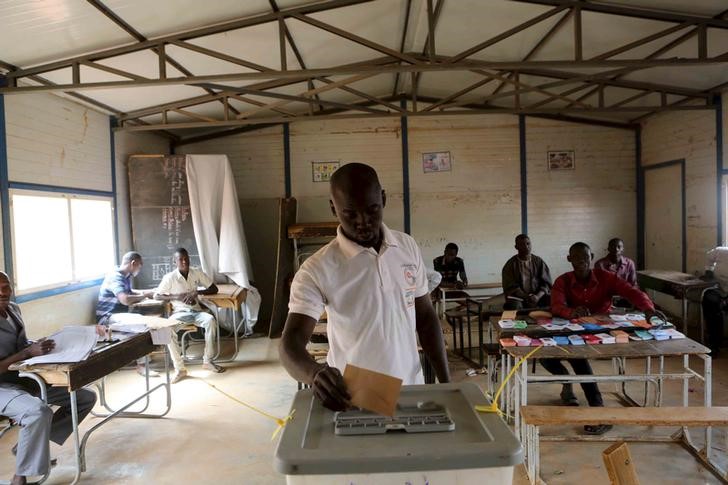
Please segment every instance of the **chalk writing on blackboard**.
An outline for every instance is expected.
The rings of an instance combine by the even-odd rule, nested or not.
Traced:
[[[183,205],[183,196],[186,189],[186,172],[185,159],[181,157],[165,157],[163,163],[163,172],[166,180],[167,179],[170,190],[170,205],[175,206]]]
[[[180,245],[180,236],[182,232],[183,224],[190,218],[190,209],[187,207],[163,207],[161,210],[162,228],[167,231],[167,248],[170,250],[174,249]]]

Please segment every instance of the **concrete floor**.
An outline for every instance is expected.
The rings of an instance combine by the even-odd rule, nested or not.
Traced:
[[[228,372],[212,376],[191,365],[193,376],[173,386],[173,406],[166,418],[157,420],[133,419],[118,419],[100,428],[90,439],[87,457],[88,471],[82,475],[81,484],[203,483],[230,484],[283,484],[286,480],[272,469],[272,460],[275,444],[270,437],[277,424],[269,419],[254,413],[208,386],[203,379],[232,395],[277,416],[285,416],[297,386],[280,366],[277,356],[278,341],[261,338],[244,341],[237,361],[226,365]],[[579,484],[600,485],[609,483],[600,454],[610,443],[552,443],[541,443],[542,475],[550,484]],[[719,483],[710,473],[702,469],[687,451],[673,444],[629,444],[642,483],[693,485]],[[132,370],[113,373],[109,380],[110,403],[118,402],[142,389],[143,381]],[[62,447],[52,446],[52,454],[60,461],[46,484],[68,484],[73,478],[73,451],[70,441]],[[728,357],[714,362],[714,405],[728,406]],[[0,440],[0,478],[11,477],[14,465],[10,449],[16,441],[16,432],[12,431]],[[559,387],[551,385],[529,387],[530,403],[556,404]],[[466,363],[451,355],[451,368],[456,381],[467,379],[482,385],[484,376],[465,377]],[[714,449],[725,458],[727,441],[725,430],[714,430]],[[669,385],[665,404],[677,403],[680,393],[678,386]],[[163,392],[152,401],[151,410],[163,409]],[[514,483],[519,485],[528,483],[517,468]],[[82,425],[83,431],[98,422],[98,418],[88,418]],[[691,395],[697,399],[703,389],[697,385]],[[667,430],[650,429],[649,433],[670,434]],[[616,399],[607,398],[607,405],[618,406]],[[644,429],[630,430],[629,434],[644,433]],[[560,431],[546,428],[544,434]],[[577,435],[581,430],[572,428]]]

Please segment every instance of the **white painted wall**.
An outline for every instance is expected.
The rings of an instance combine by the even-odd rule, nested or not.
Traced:
[[[711,110],[667,113],[648,118],[643,124],[642,133],[642,164],[646,166],[678,159],[685,159],[686,163],[687,252],[687,271],[690,273],[704,270],[705,252],[716,245],[717,216],[716,197],[716,125],[715,112]]]
[[[52,94],[5,96],[6,124],[9,177],[10,181],[33,183],[89,189],[111,191],[109,117],[103,114]]]
[[[376,169],[383,187],[387,194],[387,204],[384,217],[385,223],[391,228],[403,231],[402,166],[400,129],[399,119],[383,119],[381,120],[348,120],[294,123],[290,128],[292,194],[298,201],[298,222],[314,222],[336,220],[329,208],[329,184],[325,182],[313,182],[312,173],[312,162],[338,160],[343,164],[353,162],[367,163]]]
[[[590,245],[597,258],[606,254],[608,239],[620,236],[625,242],[625,254],[634,259],[636,255],[636,223],[635,136],[634,131],[527,117],[526,122],[528,193],[528,227],[534,253],[542,257],[549,264],[553,278],[572,269],[566,258],[569,246],[575,242],[582,241]],[[574,150],[576,170],[552,171],[547,170],[547,151]]]
[[[520,175],[518,121],[515,116],[469,116],[461,117],[413,118],[408,125],[412,235],[421,247],[426,264],[432,269],[432,260],[443,253],[444,247],[450,241],[457,243],[471,283],[500,282],[502,265],[512,255],[513,239],[520,231]],[[452,167],[451,172],[423,173],[422,153],[450,151]]]
[[[168,139],[155,134],[142,132],[126,132],[118,131],[114,133],[117,198],[117,210],[119,237],[119,244],[118,251],[119,259],[125,253],[133,249],[133,244],[131,232],[129,192],[128,183],[128,160],[130,155],[153,154],[169,154],[170,144]]]

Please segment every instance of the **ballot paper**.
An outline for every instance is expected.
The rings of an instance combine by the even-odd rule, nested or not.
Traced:
[[[626,320],[633,321],[641,321],[645,320],[645,315],[641,314],[627,314],[623,316],[625,316]]]
[[[601,344],[615,344],[617,339],[613,336],[605,333],[599,333],[601,334],[597,334],[594,336],[598,338],[601,340]]]
[[[618,322],[623,321],[627,321],[627,315],[621,314],[610,314],[609,316],[613,321]]]
[[[52,363],[76,363],[84,360],[89,356],[97,342],[97,335],[95,326],[92,325],[88,326],[67,326],[47,338],[55,341],[55,348],[50,353],[25,360],[21,365],[30,365]]]
[[[343,378],[351,398],[351,402],[354,406],[386,416],[394,417],[402,384],[401,379],[367,369],[347,364],[344,370]]]
[[[112,331],[127,333],[143,333],[151,329],[160,329],[174,326],[183,323],[175,319],[150,316],[134,313],[120,313],[116,314],[112,314],[109,320],[109,326]]]
[[[539,340],[541,340],[541,344],[544,346],[555,346],[557,345],[556,341],[552,338],[547,337],[543,337]]]
[[[566,319],[560,318],[553,318],[551,322],[552,325],[565,326],[571,323],[570,322],[570,321]]]
[[[584,330],[584,327],[578,324],[574,323],[569,323],[571,324],[566,325],[566,328],[573,331],[580,331]]]

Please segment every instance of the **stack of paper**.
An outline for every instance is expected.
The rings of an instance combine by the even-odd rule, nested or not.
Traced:
[[[659,341],[668,340],[670,339],[670,334],[668,330],[656,329],[652,329],[647,331],[654,336],[655,340]]]
[[[584,345],[585,343],[583,339],[578,335],[572,335],[568,337],[568,339],[571,345]]]
[[[557,345],[555,340],[552,338],[547,337],[543,337],[539,340],[541,340],[541,344],[544,346],[555,346]]]
[[[516,335],[512,338],[516,343],[517,346],[530,346],[531,344],[531,338],[523,335]]]
[[[511,338],[502,338],[499,340],[502,347],[512,347],[516,346],[516,341]]]
[[[50,353],[28,359],[23,362],[24,365],[30,365],[52,363],[76,363],[84,360],[89,356],[97,342],[97,335],[95,326],[67,326],[60,331],[48,337],[55,342],[55,348]]]
[[[673,328],[670,328],[665,330],[671,339],[683,339],[687,337],[684,334]]]
[[[564,336],[556,336],[552,339],[556,342],[557,345],[561,346],[565,346],[570,344],[570,340],[568,337]]]
[[[599,333],[601,334],[597,334],[594,336],[598,338],[601,340],[601,344],[615,344],[617,339],[613,336],[605,333]]]
[[[583,335],[582,337],[585,343],[591,345],[597,345],[601,343],[601,339],[600,338],[596,336],[591,334],[586,334],[588,335]]]
[[[584,327],[578,324],[574,323],[569,323],[571,324],[566,325],[566,328],[573,331],[580,331],[584,330]]]
[[[623,343],[628,343],[629,341],[629,335],[625,332],[621,330],[615,330],[609,333],[615,338],[616,343],[620,344]]]

